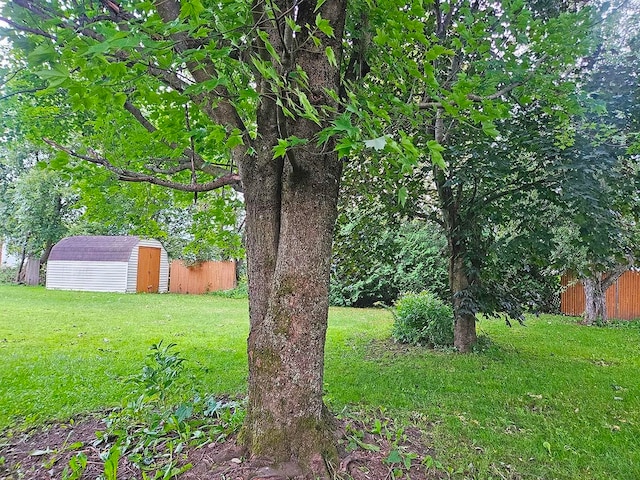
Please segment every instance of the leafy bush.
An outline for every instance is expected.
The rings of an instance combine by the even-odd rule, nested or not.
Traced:
[[[17,268],[9,267],[0,267],[0,284],[9,284],[14,283],[17,271]]]
[[[439,298],[429,291],[424,291],[418,294],[412,293],[404,294],[395,304],[393,336],[397,341],[404,343],[427,345],[433,347],[449,347],[453,345],[454,339],[454,321],[452,308],[446,304]]]

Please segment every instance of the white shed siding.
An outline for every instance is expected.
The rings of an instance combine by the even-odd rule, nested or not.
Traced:
[[[59,260],[48,262],[47,269],[46,288],[51,289],[73,290],[107,292],[126,292],[127,262],[104,262]]]
[[[140,242],[132,250],[128,263],[126,281],[126,293],[136,293],[137,289],[138,256]]]

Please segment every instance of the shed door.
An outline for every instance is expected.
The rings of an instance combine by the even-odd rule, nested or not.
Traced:
[[[157,293],[159,290],[160,262],[161,250],[160,248],[152,247],[146,247],[140,246],[139,249],[138,260],[137,283],[136,292]]]

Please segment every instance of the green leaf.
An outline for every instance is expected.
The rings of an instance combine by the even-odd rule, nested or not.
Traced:
[[[273,147],[273,157],[274,159],[285,156],[288,149],[291,148],[308,143],[308,140],[294,136],[292,136],[286,139],[278,139],[278,145]]]
[[[374,139],[366,140],[364,142],[366,147],[376,149],[374,150],[379,151],[384,149],[386,145],[388,136],[387,138],[386,134],[385,136],[378,137]]]
[[[394,449],[395,450],[391,450],[389,454],[384,460],[385,463],[391,463],[389,464],[398,463],[402,463],[402,458],[398,450]]]
[[[274,83],[279,86],[283,86],[283,82],[272,65],[254,56],[251,59],[253,64],[256,68],[262,77],[273,82]]]
[[[137,38],[132,36],[127,36],[129,37],[121,38],[117,39],[110,42],[110,46],[118,48],[134,48],[139,46],[141,40]]]
[[[53,61],[57,58],[57,54],[55,50],[52,45],[46,44],[41,44],[29,54],[27,58],[29,63],[33,65],[39,65],[45,62],[49,62]]]
[[[279,139],[278,141],[278,145],[274,146],[272,150],[273,152],[273,158],[276,159],[280,157],[284,157],[286,154],[287,150],[289,146],[289,142],[285,139]]]
[[[67,165],[69,161],[69,155],[65,152],[59,150],[51,160],[49,164],[51,168],[56,169],[61,169]]]
[[[123,107],[127,100],[127,96],[125,93],[119,92],[114,95],[114,102],[117,106],[122,107]]]
[[[189,17],[194,18],[196,17],[205,10],[200,0],[187,0],[182,2],[181,1],[180,18],[183,19]]]
[[[229,136],[225,145],[226,148],[230,150],[234,148],[239,145],[243,145],[244,143],[241,131],[238,129],[234,129]]]
[[[108,51],[110,47],[110,45],[108,41],[103,42],[97,43],[91,46],[86,50],[85,55],[89,55],[90,56],[102,54]]]
[[[292,17],[287,16],[286,18],[285,16],[285,22],[292,32],[296,33],[302,30],[301,29],[301,28],[295,21]]]
[[[402,206],[404,206],[408,197],[408,192],[407,188],[403,186],[399,189],[397,194],[398,198],[398,203]]]
[[[428,61],[433,61],[438,57],[442,55],[455,55],[455,51],[447,48],[441,45],[435,45],[426,52],[425,56]]]
[[[355,145],[354,141],[347,137],[341,139],[336,146],[335,150],[336,150],[340,158],[348,155],[353,149]]]
[[[350,114],[346,112],[341,115],[335,119],[333,131],[337,133],[343,132],[348,135],[355,135],[358,131],[357,127],[354,127],[351,122]]]
[[[427,146],[429,151],[432,163],[445,170],[446,166],[443,156],[440,153],[446,149],[435,140],[431,140],[427,142]]]
[[[378,445],[366,443],[356,438],[353,439],[355,440],[357,445],[365,450],[370,451],[376,452],[380,451],[380,447]]]
[[[325,52],[326,55],[328,59],[330,65],[336,68],[338,67],[337,61],[333,49],[330,47],[326,47]]]
[[[482,123],[482,128],[484,133],[489,136],[493,138],[497,138],[499,136],[499,132],[492,121],[485,121],[483,122]]]
[[[280,64],[281,64],[281,60],[279,55],[278,54],[275,50],[273,46],[269,41],[268,34],[262,30],[258,30],[258,34],[261,39],[263,42],[265,48],[268,52],[272,58],[273,58]]]
[[[121,454],[119,446],[117,445],[112,446],[108,453],[107,457],[104,461],[104,474],[105,480],[117,480],[118,462]]]
[[[326,1],[327,0],[317,0],[315,10],[314,8],[314,13],[318,11]]]
[[[328,37],[333,38],[334,36],[334,31],[330,24],[330,22],[326,19],[322,18],[320,14],[319,13],[316,17],[315,22],[317,28]]]
[[[314,106],[310,102],[307,96],[304,92],[299,89],[296,89],[295,92],[297,95],[301,105],[304,111],[303,117],[308,119],[319,125],[320,125],[320,121],[318,112]]]
[[[178,422],[182,422],[191,417],[193,413],[193,406],[187,403],[184,403],[179,405],[175,412],[175,417]]]
[[[60,66],[56,66],[55,68],[48,70],[44,70],[36,72],[35,71],[36,75],[42,79],[47,81],[50,87],[55,87],[59,86],[65,82],[69,77],[69,72],[64,70]]]

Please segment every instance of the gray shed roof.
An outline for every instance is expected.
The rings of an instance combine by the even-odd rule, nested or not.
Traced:
[[[65,238],[59,241],[53,248],[50,254],[49,260],[102,261],[123,262],[127,262],[131,255],[132,249],[137,245],[140,240],[135,236],[75,236]]]

